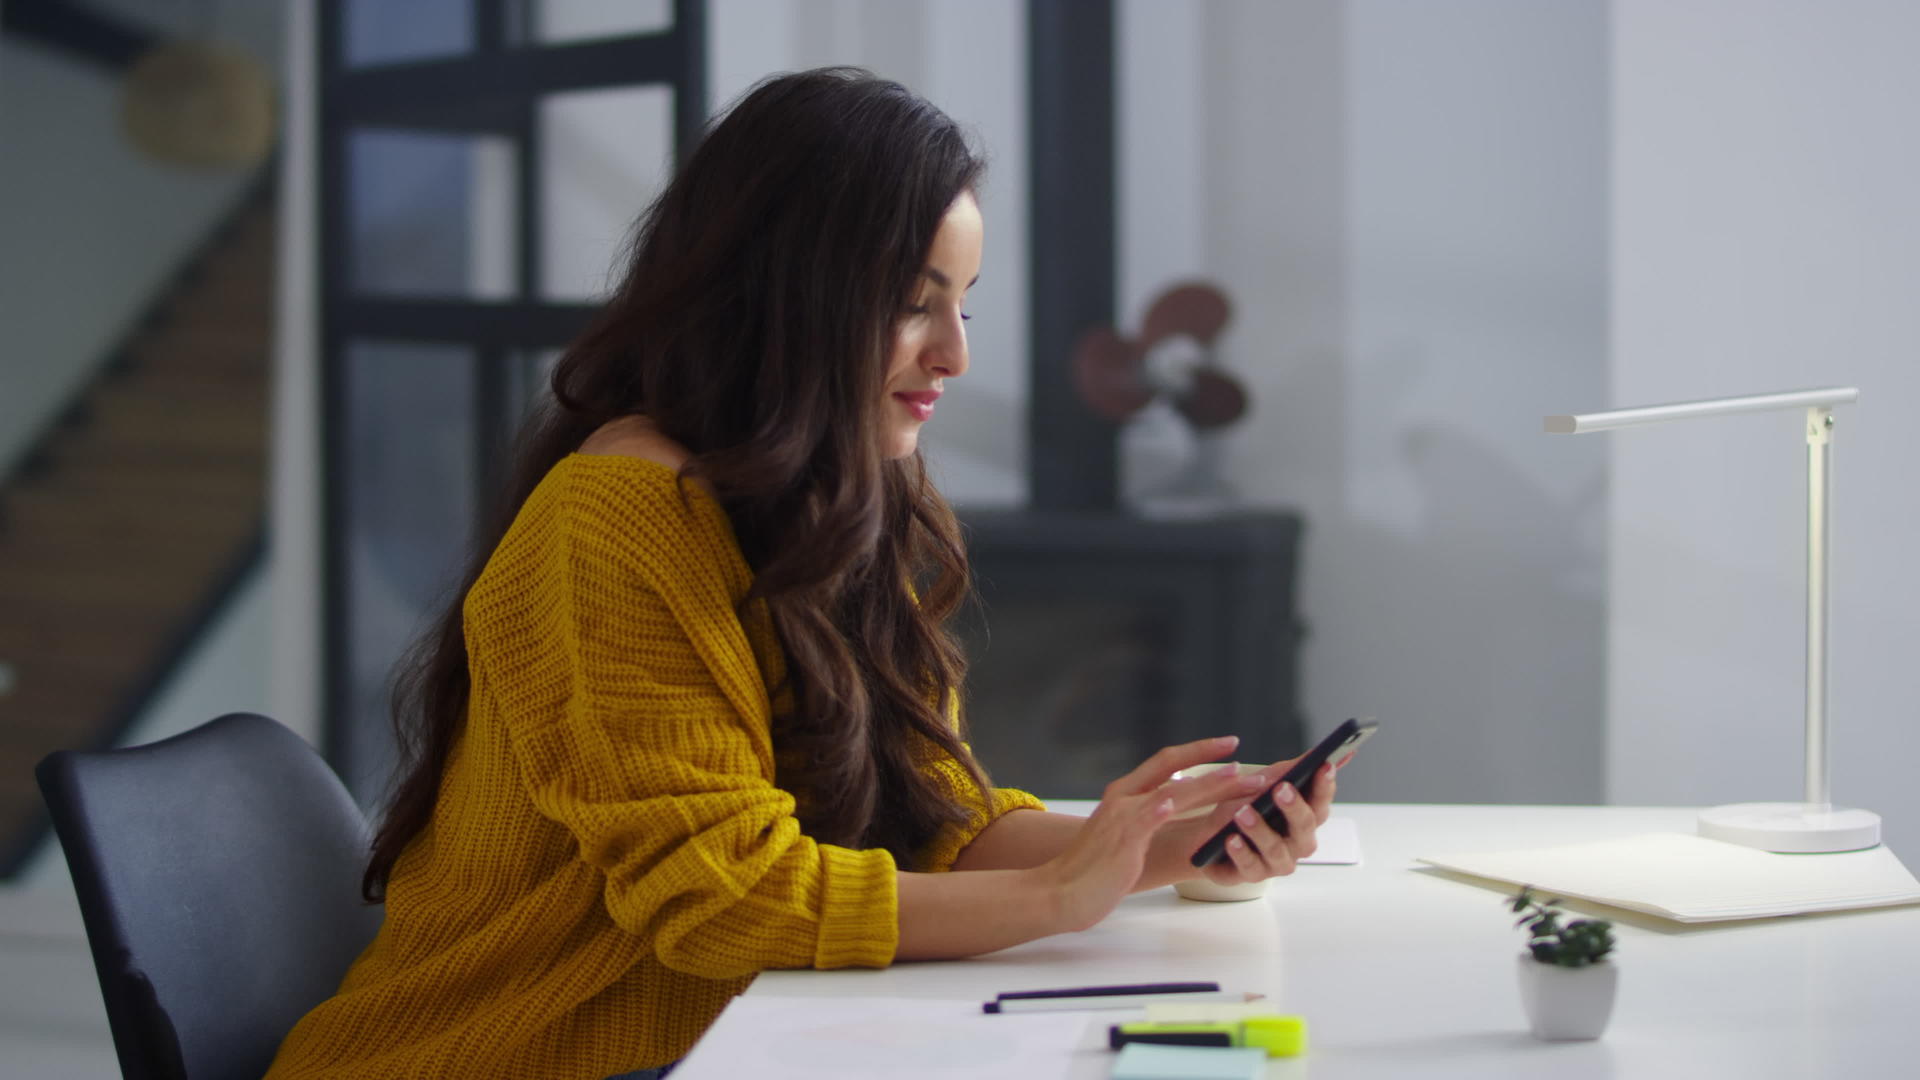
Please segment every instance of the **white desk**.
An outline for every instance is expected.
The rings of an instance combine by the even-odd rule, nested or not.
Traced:
[[[1361,866],[1311,866],[1275,883],[1264,900],[1235,904],[1190,903],[1163,889],[1130,898],[1099,926],[1081,934],[1056,936],[967,961],[902,964],[880,971],[770,971],[755,981],[745,998],[895,997],[979,1002],[1005,990],[1082,984],[1204,979],[1266,994],[1277,1010],[1307,1016],[1312,1047],[1306,1058],[1272,1061],[1268,1075],[1287,1078],[1592,1077],[1870,1078],[1920,1075],[1920,906],[1687,928],[1614,911],[1622,985],[1609,1031],[1599,1042],[1547,1044],[1529,1037],[1515,987],[1514,961],[1522,942],[1498,892],[1413,866],[1414,856],[1465,850],[1516,848],[1661,831],[1692,831],[1693,810],[1604,807],[1499,807],[1338,804],[1336,814],[1357,820],[1366,862]],[[675,1080],[718,1080],[726,1071],[708,1047],[766,1038],[728,1010],[675,1076]],[[1112,1063],[1110,1052],[1063,1053],[1055,1076],[1105,1078]],[[831,1063],[786,1057],[762,1075],[829,1076]],[[967,1016],[969,1033],[990,1038],[996,1018]],[[844,1023],[846,1013],[819,999],[822,1017]],[[1100,1027],[1124,1013],[1082,1014]],[[1085,804],[1054,803],[1055,809],[1085,813]]]

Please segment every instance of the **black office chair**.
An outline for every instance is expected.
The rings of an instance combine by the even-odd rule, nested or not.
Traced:
[[[57,751],[35,769],[72,874],[123,1075],[129,1080],[259,1080],[291,1026],[336,989],[347,967],[372,938],[382,919],[382,909],[362,903],[359,890],[368,850],[368,824],[338,778],[306,742],[266,717],[235,713],[150,745],[96,752]]]

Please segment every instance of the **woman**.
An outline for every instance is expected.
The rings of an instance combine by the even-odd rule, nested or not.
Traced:
[[[955,520],[925,475],[915,444],[945,383],[968,369],[963,300],[980,267],[979,163],[950,119],[897,85],[844,69],[774,78],[755,89],[712,129],[644,219],[623,285],[554,371],[554,406],[523,435],[507,509],[447,614],[417,650],[396,698],[404,771],[376,840],[365,889],[387,905],[384,927],[331,998],[302,1021],[284,1043],[271,1077],[599,1077],[673,1063],[761,969],[864,966],[976,954],[1097,923],[1128,893],[1193,875],[1186,857],[1267,779],[1168,781],[1175,769],[1228,754],[1231,738],[1166,749],[1111,786],[1090,819],[1049,814],[1029,794],[991,787],[955,729],[964,659],[942,626],[968,590]],[[1287,873],[1311,845],[1334,788],[1329,774],[1311,802],[1290,802],[1291,840],[1255,820],[1215,879],[1230,882]],[[1179,809],[1225,802],[1211,818],[1168,824]]]

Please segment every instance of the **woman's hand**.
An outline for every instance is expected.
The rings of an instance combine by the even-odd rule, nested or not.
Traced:
[[[1300,861],[1317,850],[1316,828],[1328,819],[1336,789],[1334,766],[1324,764],[1311,786],[1312,796],[1304,800],[1287,784],[1275,792],[1275,802],[1287,821],[1289,835],[1283,836],[1249,807],[1253,797],[1292,767],[1297,758],[1273,764],[1259,771],[1253,791],[1242,798],[1223,799],[1213,813],[1187,821],[1175,822],[1159,831],[1151,844],[1136,891],[1203,877],[1225,886],[1291,874]],[[1229,839],[1225,857],[1200,870],[1191,865],[1191,855],[1211,836],[1231,821],[1242,834]]]
[[[1174,815],[1185,810],[1216,804],[1242,805],[1267,782],[1258,777],[1236,777],[1231,769],[1196,778],[1173,780],[1171,775],[1184,768],[1223,757],[1237,745],[1237,737],[1227,736],[1162,749],[1134,770],[1108,785],[1098,806],[1063,851],[1031,871],[1053,899],[1063,930],[1087,929],[1105,917],[1139,883],[1154,841]],[[1189,853],[1204,836],[1188,847]]]

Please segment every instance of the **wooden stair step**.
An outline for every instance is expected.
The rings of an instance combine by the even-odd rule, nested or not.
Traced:
[[[122,400],[151,402],[157,406],[182,410],[240,412],[264,415],[269,403],[269,381],[266,370],[239,369],[229,373],[211,372],[191,367],[181,370],[152,367],[132,370],[119,377],[104,381],[89,396],[89,404]]]
[[[194,276],[182,283],[183,291],[214,291],[225,293],[251,295],[262,293],[271,295],[274,286],[275,252],[270,240],[253,245],[224,249],[212,255]]]
[[[224,239],[222,243],[208,255],[206,262],[210,268],[218,269],[241,265],[249,266],[270,274],[275,266],[278,244],[276,230],[270,222],[264,225],[254,224],[244,225]]]
[[[272,236],[238,240],[210,253],[194,268],[193,272],[178,279],[177,287],[180,294],[211,289],[230,292],[271,291],[274,283],[277,258],[276,246]]]
[[[12,561],[19,564],[86,563],[93,552],[111,556],[92,565],[101,573],[134,572],[159,564],[173,565],[198,552],[238,546],[260,528],[265,516],[264,502],[206,500],[184,508],[177,504],[165,512],[155,512],[142,503],[128,500],[79,500],[64,492],[44,497],[38,491],[16,491],[0,507],[0,541]]]
[[[137,359],[192,359],[203,357],[267,360],[271,352],[273,339],[270,323],[232,319],[193,320],[177,319],[156,325],[145,332],[133,343],[131,353]]]
[[[159,316],[145,326],[140,337],[143,341],[152,335],[189,331],[242,337],[260,341],[271,341],[274,327],[274,295],[270,288],[263,285],[252,289],[209,288],[184,294],[171,302]]]
[[[0,775],[7,778],[0,786],[0,824],[0,844],[12,844],[23,838],[25,825],[44,820],[45,810],[32,769],[43,755],[23,752],[0,757]]]
[[[185,323],[189,324],[240,325],[262,333],[270,331],[276,298],[275,290],[269,282],[263,282],[244,288],[228,288],[190,289],[169,300],[162,309],[162,325]]]
[[[147,428],[173,429],[227,427],[253,435],[266,435],[267,423],[264,394],[230,390],[217,395],[210,392],[194,393],[192,388],[150,387],[144,389],[117,387],[94,395],[77,421],[86,427],[99,428],[138,425]]]
[[[172,443],[144,444],[130,440],[104,437],[100,433],[69,430],[58,433],[43,449],[48,468],[117,468],[146,459],[163,460],[184,466],[204,466],[210,468],[238,467],[248,465],[265,468],[265,444],[217,446]]]
[[[70,660],[57,664],[50,662],[20,663],[14,691],[0,698],[0,709],[17,713],[51,716],[71,712],[86,714],[123,697],[151,664],[150,649],[139,655],[121,655],[90,664]]]
[[[181,553],[196,551],[223,540],[234,542],[259,530],[267,512],[263,494],[188,500],[175,497],[169,507],[157,513],[142,502],[151,492],[132,493],[125,499],[85,499],[84,493],[19,490],[0,503],[0,547],[12,561],[82,559],[96,553],[109,556],[107,565],[173,560]]]
[[[184,527],[171,523],[114,531],[97,528],[71,528],[61,531],[0,526],[0,558],[16,566],[17,570],[0,569],[0,577],[15,573],[64,571],[66,567],[107,577],[166,572],[183,567],[198,567],[210,561],[216,565],[232,552],[243,551],[259,534],[267,517],[263,507],[251,514],[223,515],[217,524]]]
[[[133,370],[191,377],[252,379],[265,383],[271,370],[271,343],[266,341],[243,342],[242,335],[235,334],[230,341],[223,338],[199,339],[189,335],[153,339],[140,345],[129,354]]]
[[[265,502],[267,475],[265,461],[182,462],[169,458],[132,458],[121,462],[71,462],[52,458],[37,475],[18,481],[18,490],[55,489],[94,499],[118,498],[123,494],[153,492],[180,499],[215,498],[248,499]]]
[[[44,812],[44,803],[33,771],[39,760],[55,750],[74,748],[62,745],[49,746],[43,738],[15,748],[0,742],[0,772],[0,821],[21,822]],[[12,841],[13,837],[0,836],[0,842]]]
[[[142,531],[167,532],[175,523],[186,526],[187,531],[219,531],[250,521],[249,507],[264,502],[265,491],[241,491],[235,499],[186,503],[173,492],[158,489],[130,490],[110,499],[89,497],[87,493],[49,485],[21,485],[0,497],[0,520],[24,530],[36,522],[65,525],[80,522],[108,524],[137,533]]]
[[[50,676],[22,680],[13,692],[0,698],[0,714],[28,717],[41,721],[72,715],[97,718],[125,700],[138,686],[139,680],[150,677],[158,658],[154,640],[135,652],[124,654],[123,663],[111,670],[102,670],[84,682],[73,679],[56,679]],[[0,720],[0,728],[8,725]]]
[[[96,526],[72,527],[63,530],[31,529],[8,526],[0,536],[0,582],[49,575],[83,575],[111,582],[185,573],[215,573],[238,558],[259,536],[265,513],[224,518],[219,524],[190,531],[172,524],[115,530]]]
[[[264,252],[243,251],[223,252],[208,263],[200,274],[182,284],[182,293],[176,302],[217,298],[246,304],[271,303],[276,294],[275,255],[270,249]]]
[[[187,335],[179,339],[169,339],[153,346],[148,354],[135,356],[115,377],[100,384],[99,391],[123,387],[130,389],[170,386],[183,390],[200,389],[212,394],[245,392],[265,394],[272,384],[272,360],[270,347],[263,345],[250,350],[208,351],[190,343],[179,344]]]
[[[194,533],[142,531],[128,535],[70,531],[64,535],[29,535],[17,530],[0,533],[0,580],[47,574],[84,574],[117,582],[152,575],[173,575],[185,572],[216,574],[234,562],[256,541],[265,513],[240,520],[231,528]]]
[[[0,727],[5,733],[0,743],[6,755],[32,762],[56,750],[87,746],[99,738],[101,731],[121,708],[131,690],[123,687],[118,697],[109,697],[103,692],[38,697],[0,698]]]
[[[207,585],[204,574],[155,574],[130,579],[104,574],[42,574],[29,579],[0,578],[0,608],[16,608],[29,617],[35,612],[107,614],[145,612],[157,619],[165,612],[187,609]]]
[[[58,433],[62,447],[75,447],[89,442],[108,450],[138,454],[177,451],[193,451],[239,453],[265,457],[269,438],[266,417],[228,417],[215,421],[197,415],[128,409],[121,414],[79,424]]]
[[[11,650],[0,658],[13,669],[13,692],[3,697],[14,697],[43,689],[69,689],[76,686],[93,686],[137,675],[144,664],[144,655],[116,648],[71,649],[57,652],[37,648]]]
[[[102,622],[85,612],[62,610],[45,614],[10,612],[0,624],[0,659],[17,656],[29,660],[45,656],[57,657],[74,653],[105,651],[127,654],[145,654],[155,636],[166,633],[182,616],[180,612],[143,613],[130,611],[108,622]]]
[[[46,731],[77,727],[92,728],[131,696],[154,663],[154,651],[149,649],[113,670],[100,672],[88,681],[46,678],[30,683],[24,681],[14,692],[0,698],[0,726],[15,735],[22,729]]]
[[[187,470],[72,468],[57,468],[50,479],[20,484],[17,491],[57,491],[71,497],[97,503],[155,494],[171,499],[178,510],[214,503],[266,512],[267,482],[264,470],[227,466],[217,470]],[[4,517],[0,515],[0,536],[6,535]]]

